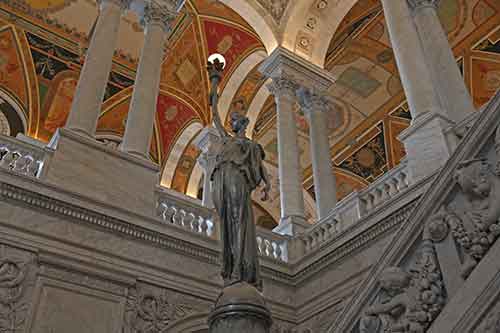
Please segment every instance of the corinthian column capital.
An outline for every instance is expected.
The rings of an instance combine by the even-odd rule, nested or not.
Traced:
[[[410,7],[413,11],[417,10],[422,8],[429,7],[437,9],[441,2],[441,0],[407,0]]]
[[[118,6],[124,11],[128,9],[132,1],[133,0],[99,0],[97,1],[100,7],[105,6],[109,4],[113,4]]]
[[[165,31],[169,31],[171,29],[171,25],[177,16],[178,13],[165,6],[160,6],[152,3],[148,3],[144,8],[144,12],[141,18],[141,25],[146,28],[153,25],[158,25],[162,27]]]
[[[298,85],[291,77],[285,76],[280,76],[272,78],[272,82],[267,85],[267,87],[271,94],[277,97],[287,96],[288,97],[293,97],[295,96]]]
[[[329,109],[329,104],[328,100],[325,95],[305,88],[301,86],[297,91],[298,101],[301,108],[306,115],[312,112],[325,112]]]

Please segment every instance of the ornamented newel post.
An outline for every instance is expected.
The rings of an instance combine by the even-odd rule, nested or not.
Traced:
[[[251,194],[260,184],[265,183],[262,189],[263,199],[267,199],[270,187],[266,169],[263,164],[264,150],[260,145],[246,137],[246,131],[249,121],[245,116],[234,112],[231,116],[232,134],[228,133],[222,124],[218,111],[218,97],[217,90],[225,64],[217,59],[207,64],[211,83],[210,104],[212,109],[215,128],[219,133],[221,146],[217,154],[214,168],[210,175],[212,182],[212,195],[215,208],[221,219],[222,260],[222,276],[224,280],[224,287],[209,318],[210,333],[269,333],[272,321],[263,296],[260,291],[262,287],[256,237],[256,230],[252,208]]]

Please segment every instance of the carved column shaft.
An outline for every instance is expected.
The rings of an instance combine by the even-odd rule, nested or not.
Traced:
[[[425,59],[431,70],[430,72],[443,107],[447,112],[449,119],[458,123],[468,116],[475,109],[470,95],[460,71],[448,40],[448,37],[441,24],[438,15],[437,10],[441,0],[408,0],[412,11],[414,21],[418,31],[425,55]]]
[[[145,38],[138,69],[128,116],[125,133],[121,149],[126,152],[137,155],[144,158],[148,158],[149,149],[153,133],[153,129],[160,81],[161,68],[164,52],[164,44],[166,36],[170,29],[170,24],[175,18],[177,14],[156,6],[151,5],[146,5],[143,21],[145,28]]]
[[[269,86],[270,91],[274,95],[277,107],[277,120],[279,168],[280,189],[281,211],[281,223],[287,223],[291,220],[296,220],[301,222],[305,221],[305,216],[304,199],[302,189],[302,177],[299,159],[299,148],[295,114],[293,109],[296,101],[296,95],[297,86],[293,81],[283,78],[273,78],[272,82]]]
[[[311,149],[313,173],[317,211],[319,219],[325,218],[332,210],[336,204],[336,183],[333,171],[328,134],[327,120],[326,117],[328,110],[328,103],[326,99],[319,95],[308,91],[304,89],[299,89],[298,94],[301,107],[309,121],[309,132]]]
[[[87,136],[94,137],[96,131],[97,123],[109,76],[111,69],[113,56],[118,36],[121,15],[128,6],[129,0],[100,0],[100,11],[95,28],[85,59],[76,90],[70,113],[66,124],[66,128],[76,131]]]

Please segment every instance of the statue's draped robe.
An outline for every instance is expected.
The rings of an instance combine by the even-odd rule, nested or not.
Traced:
[[[260,183],[263,179],[262,162],[264,158],[264,151],[260,145],[248,139],[226,136],[222,140],[222,148],[217,157],[216,166],[211,177],[213,184],[213,200],[222,222],[221,235],[223,245],[222,254],[223,263],[222,276],[226,285],[238,282],[246,282],[260,288],[260,279],[255,226],[252,208],[251,193]]]

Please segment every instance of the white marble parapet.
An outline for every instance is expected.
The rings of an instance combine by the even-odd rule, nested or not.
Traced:
[[[360,193],[359,198],[361,201],[361,210],[360,208],[361,215],[369,214],[379,206],[385,203],[393,197],[407,190],[412,183],[407,170],[407,163],[404,161],[397,166],[379,178]]]
[[[263,257],[269,258],[276,261],[281,262],[288,262],[288,242],[289,236],[281,235],[271,231],[264,229],[260,227],[257,227],[257,241],[259,254]]]
[[[339,235],[349,229],[364,217],[376,212],[380,208],[388,204],[395,198],[409,190],[413,184],[408,175],[406,160],[396,167],[379,178],[365,189],[359,192],[354,192],[338,203],[328,216],[321,220],[303,235],[299,237],[303,243],[303,249],[305,253],[309,252],[317,248],[334,239]]]
[[[167,188],[159,187],[157,190],[157,205],[157,215],[165,222],[175,225],[195,234],[214,239],[219,239],[217,232],[218,219],[214,210],[202,206],[201,201],[181,194]]]
[[[42,147],[19,140],[11,137],[0,135],[0,168],[6,169],[21,174],[32,177],[39,177],[42,173],[44,162],[46,159],[47,154],[50,154],[50,150]]]

